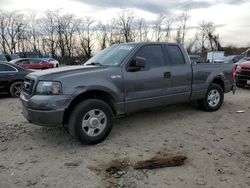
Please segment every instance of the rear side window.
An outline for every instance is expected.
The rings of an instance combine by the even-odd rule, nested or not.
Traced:
[[[146,59],[146,66],[150,68],[151,67],[160,67],[165,65],[164,57],[162,47],[159,45],[146,45],[148,46],[143,46],[135,55],[134,60],[136,56],[137,57],[142,57]]]
[[[39,64],[39,63],[44,61],[39,60],[29,60],[30,64]]]
[[[172,65],[185,64],[185,61],[182,53],[180,48],[177,46],[173,45],[169,45],[168,47],[168,51],[171,59],[171,63]]]
[[[12,67],[4,64],[0,64],[0,72],[4,72],[7,71],[5,72],[9,71],[7,72],[12,71],[17,71]]]

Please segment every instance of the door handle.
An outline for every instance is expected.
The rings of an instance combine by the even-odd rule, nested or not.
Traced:
[[[9,73],[9,74],[7,75],[11,77],[15,75],[13,73]]]
[[[164,78],[166,79],[171,77],[171,72],[164,72]]]

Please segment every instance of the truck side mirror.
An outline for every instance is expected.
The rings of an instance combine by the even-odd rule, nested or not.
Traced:
[[[135,66],[139,68],[145,68],[146,60],[146,59],[142,57],[138,57],[137,55],[135,62]]]
[[[146,60],[146,59],[141,57],[137,57],[131,61],[129,66],[128,69],[129,72],[134,72],[139,71],[143,68],[145,68]]]

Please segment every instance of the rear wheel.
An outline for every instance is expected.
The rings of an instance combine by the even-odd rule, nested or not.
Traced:
[[[209,111],[209,112],[218,110],[221,106],[223,102],[224,98],[224,94],[223,90],[220,85],[215,84],[211,84],[208,89],[206,94],[205,98],[199,101],[198,102],[198,103],[202,110]]]
[[[95,144],[100,142],[106,138],[109,134],[112,128],[113,121],[112,112],[112,111],[108,104],[100,100],[94,99],[89,99],[85,101],[84,101],[77,105],[71,114],[69,120],[69,130],[70,134],[77,137],[82,143],[87,144]]]
[[[15,82],[10,86],[10,93],[12,97],[19,97],[21,93],[23,84],[23,82],[19,81]]]

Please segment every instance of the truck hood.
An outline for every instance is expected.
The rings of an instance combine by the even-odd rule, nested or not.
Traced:
[[[250,68],[250,61],[247,61],[241,64],[239,65],[243,68]]]
[[[72,74],[84,72],[88,71],[102,68],[103,67],[95,66],[88,66],[78,65],[76,66],[68,66],[57,68],[50,69],[38,71],[33,72],[28,75],[29,77],[33,77],[41,79],[53,79],[58,78],[62,76],[68,76]]]

